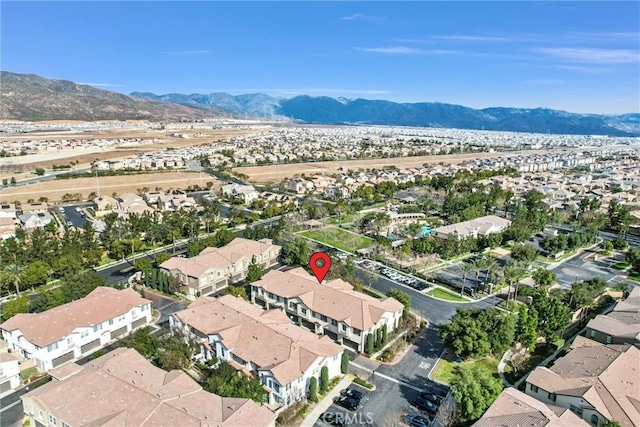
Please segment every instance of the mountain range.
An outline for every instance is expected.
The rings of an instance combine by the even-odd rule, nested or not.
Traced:
[[[159,101],[176,103],[209,111],[213,108],[222,108],[237,117],[242,115],[267,118],[281,116],[308,123],[333,124],[358,124],[432,127],[565,134],[624,136],[640,136],[640,114],[609,115],[581,114],[543,108],[529,109],[496,107],[498,108],[475,109],[458,105],[434,102],[412,103],[399,103],[382,100],[351,99],[324,97],[298,96],[288,99],[272,97],[264,94],[250,94],[234,96],[226,93],[196,94],[173,94],[157,95],[146,92],[132,92],[132,96]]]
[[[19,74],[2,71],[0,75],[0,118],[32,121],[43,120],[118,120],[135,119],[183,121],[217,117],[264,119],[288,118],[299,122],[325,124],[354,124],[479,129],[504,131],[588,135],[640,136],[640,113],[616,115],[581,114],[543,108],[530,109],[502,107],[479,109],[437,102],[399,103],[382,100],[350,99],[325,97],[297,96],[289,99],[273,97],[262,93],[238,95],[223,93],[199,94],[173,94],[158,95],[147,92],[133,92],[129,95],[63,80],[53,80],[30,74]]]
[[[111,91],[99,89],[89,85],[63,80],[53,80],[30,74],[19,74],[0,71],[0,118],[30,121],[53,120],[82,120],[86,121],[103,120],[131,120],[138,119],[155,120],[190,121],[214,116],[213,113],[180,105],[142,99]]]

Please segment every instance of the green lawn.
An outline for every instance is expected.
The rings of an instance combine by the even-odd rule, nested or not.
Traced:
[[[617,263],[611,264],[611,268],[613,268],[617,270],[622,270],[626,269],[629,265],[629,263],[625,262],[621,262]]]
[[[455,376],[455,369],[458,365],[463,369],[478,365],[485,367],[497,376],[497,368],[499,360],[492,357],[487,357],[485,358],[473,361],[466,361],[458,364],[451,360],[445,359],[441,359],[435,369],[432,376],[434,379],[450,385]],[[511,371],[509,367],[505,365],[505,372]]]
[[[449,301],[468,302],[468,300],[459,296],[460,295],[439,288],[435,288],[427,292],[427,295],[433,296],[433,297]]]
[[[370,246],[374,243],[373,239],[333,227],[328,227],[321,229],[302,232],[301,235],[308,237],[319,242],[324,243],[342,250],[352,253],[359,249],[362,249]]]

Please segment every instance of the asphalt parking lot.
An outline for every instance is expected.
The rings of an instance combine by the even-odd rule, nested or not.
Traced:
[[[74,227],[83,228],[86,222],[86,218],[75,210],[77,206],[65,206],[64,209],[64,213],[61,212],[64,219],[65,223],[71,223]]]
[[[626,281],[618,275],[616,270],[610,268],[611,260],[607,259],[592,260],[588,260],[587,257],[591,257],[596,253],[589,251],[585,251],[580,254],[562,263],[558,266],[551,269],[556,275],[556,282],[563,288],[569,289],[573,283],[590,279],[594,277],[600,277],[609,283],[617,281]]]

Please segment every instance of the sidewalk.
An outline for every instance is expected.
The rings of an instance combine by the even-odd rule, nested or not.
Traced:
[[[351,384],[352,380],[350,375],[345,375],[343,379],[326,395],[324,397],[305,418],[299,427],[313,427],[313,426],[321,415],[333,404],[333,399],[339,395],[341,390],[345,389]]]

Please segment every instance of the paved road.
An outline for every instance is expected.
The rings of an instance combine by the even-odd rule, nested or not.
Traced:
[[[580,281],[588,280],[594,277],[600,277],[607,281],[610,285],[619,282],[627,283],[635,287],[637,283],[627,280],[619,275],[616,270],[610,268],[611,260],[587,260],[587,257],[593,256],[596,253],[592,251],[584,251],[578,255],[551,269],[556,275],[556,280],[561,287],[569,289],[573,283]]]
[[[371,282],[371,288],[385,295],[390,289],[395,288],[399,289],[411,296],[412,308],[431,323],[437,325],[441,325],[447,322],[455,313],[457,308],[461,307],[468,308],[488,308],[496,305],[503,299],[493,296],[481,301],[469,303],[455,303],[434,299],[408,286],[393,281],[379,275],[372,281],[363,268],[356,268],[355,274],[367,285]]]

